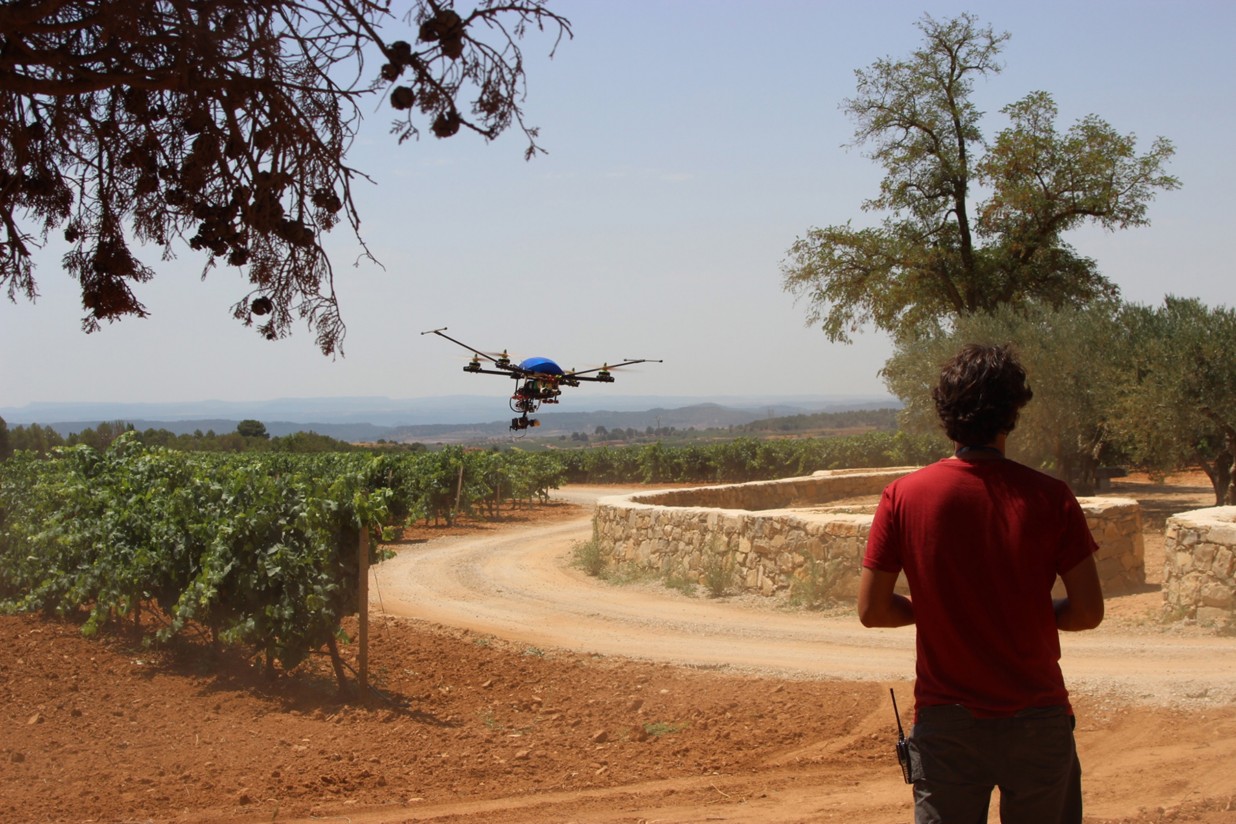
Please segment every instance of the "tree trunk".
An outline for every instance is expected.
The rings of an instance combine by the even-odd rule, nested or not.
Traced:
[[[1217,426],[1224,440],[1224,448],[1216,457],[1213,473],[1208,471],[1216,497],[1216,507],[1236,503],[1236,490],[1233,486],[1236,472],[1236,427],[1208,406],[1201,406],[1200,411]]]
[[[1101,442],[1094,445],[1091,449],[1082,453],[1080,459],[1081,466],[1077,470],[1079,489],[1083,488],[1087,491],[1078,493],[1084,495],[1094,495],[1098,487],[1099,455],[1101,451]]]
[[[1213,462],[1208,461],[1200,452],[1195,452],[1195,460],[1199,467],[1204,471],[1211,483],[1215,498],[1215,506],[1221,506],[1226,505],[1234,500],[1232,493],[1233,475],[1233,455],[1224,449],[1216,457]]]
[[[1218,456],[1215,462],[1215,472],[1212,481],[1216,497],[1216,506],[1223,506],[1236,504],[1236,444]]]

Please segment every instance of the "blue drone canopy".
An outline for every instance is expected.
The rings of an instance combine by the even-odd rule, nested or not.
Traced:
[[[541,357],[533,357],[523,360],[519,365],[520,369],[528,372],[551,375],[562,375],[566,373],[560,366],[550,359]]]

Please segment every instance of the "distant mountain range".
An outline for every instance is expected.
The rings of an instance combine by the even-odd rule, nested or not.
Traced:
[[[290,398],[251,402],[211,401],[167,403],[32,403],[22,407],[0,407],[0,416],[10,426],[40,424],[66,435],[106,422],[123,421],[140,429],[165,429],[176,434],[213,431],[219,434],[234,431],[239,420],[261,420],[272,437],[306,430],[349,442],[371,442],[381,439],[404,442],[464,442],[506,437],[512,413],[505,411],[503,399],[490,396],[445,396],[413,399],[393,399],[384,397]],[[554,437],[575,432],[593,433],[600,426],[611,429],[674,427],[680,429],[728,428],[767,418],[820,412],[893,407],[899,404],[889,396],[780,396],[763,398],[733,396],[717,398],[646,396],[612,396],[605,399],[570,398],[570,413],[546,404],[536,416],[542,424],[528,434],[533,437]]]

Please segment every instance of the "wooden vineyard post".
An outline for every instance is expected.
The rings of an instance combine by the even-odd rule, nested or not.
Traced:
[[[370,539],[368,528],[362,527],[359,544],[358,606],[359,618],[359,670],[358,675],[359,695],[362,701],[367,698],[368,686],[368,590]]]
[[[454,509],[456,514],[459,511],[462,494],[462,488],[464,477],[464,466],[461,462],[458,475],[456,497]]]

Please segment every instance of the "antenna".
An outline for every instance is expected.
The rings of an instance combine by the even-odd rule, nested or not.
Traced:
[[[898,738],[895,748],[899,764],[906,784],[914,784],[913,771],[910,756],[908,742],[905,737],[897,706],[894,689],[890,687],[890,695],[892,702],[898,730]]]
[[[890,687],[890,696],[893,705],[898,731],[898,737],[899,741],[905,741],[904,731],[900,719],[894,689]]]

